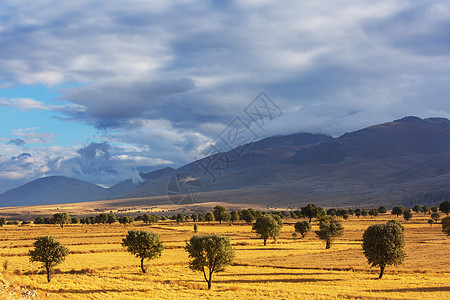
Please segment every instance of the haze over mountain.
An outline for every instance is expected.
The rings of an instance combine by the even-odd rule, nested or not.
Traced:
[[[231,203],[257,203],[275,207],[295,207],[311,202],[326,206],[362,206],[396,205],[408,200],[421,201],[420,193],[441,193],[442,197],[446,195],[450,174],[450,121],[442,118],[421,119],[416,117],[407,117],[391,122],[372,126],[334,138],[325,135],[304,133],[271,137],[252,143],[244,145],[225,153],[218,153],[176,169],[165,168],[141,175],[143,182],[123,181],[107,189],[81,181],[63,177],[42,178],[0,195],[0,206],[10,206],[78,202],[91,200],[165,196],[169,192],[172,198],[162,197],[150,201],[155,205],[174,200],[178,193],[197,193],[199,198],[194,201],[223,201]],[[439,201],[439,197],[427,197],[429,204]],[[190,198],[179,204],[189,204]],[[182,184],[189,187],[183,190]]]

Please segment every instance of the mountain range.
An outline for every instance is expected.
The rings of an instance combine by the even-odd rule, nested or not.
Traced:
[[[268,207],[296,207],[312,202],[327,207],[333,206],[348,207],[364,206],[369,207],[422,204],[434,205],[449,195],[450,163],[450,121],[443,118],[430,118],[406,117],[395,121],[372,126],[334,138],[328,135],[305,133],[269,137],[259,141],[243,145],[227,152],[216,153],[176,169],[168,167],[140,175],[143,181],[137,183],[130,180],[123,181],[109,188],[103,188],[88,182],[60,176],[46,177],[38,179],[0,195],[0,206],[12,206],[66,203],[111,199],[137,199],[148,198],[149,203],[156,205],[164,203],[185,204],[196,202],[221,201],[230,203],[251,204],[262,204]]]

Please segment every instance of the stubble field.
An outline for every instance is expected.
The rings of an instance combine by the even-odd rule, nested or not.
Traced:
[[[41,299],[257,299],[328,299],[332,298],[363,299],[450,299],[450,239],[440,232],[440,224],[430,225],[426,223],[430,215],[416,214],[411,222],[405,222],[399,218],[405,228],[407,258],[401,267],[388,266],[382,280],[377,280],[379,269],[369,267],[362,252],[361,243],[362,234],[369,225],[386,222],[397,217],[391,215],[358,218],[352,217],[348,220],[341,220],[346,233],[334,243],[331,249],[325,250],[325,244],[316,238],[314,232],[319,227],[314,222],[312,231],[303,239],[292,240],[293,225],[298,219],[285,219],[281,235],[275,244],[271,240],[265,247],[251,230],[251,226],[242,221],[236,224],[198,223],[198,234],[219,233],[230,237],[236,256],[233,264],[224,272],[213,275],[212,289],[208,290],[201,273],[191,271],[188,267],[188,256],[184,249],[185,243],[193,234],[193,222],[178,223],[171,221],[161,221],[150,226],[137,221],[125,227],[119,224],[105,225],[68,225],[63,228],[53,225],[31,225],[17,226],[11,225],[0,228],[1,236],[0,240],[1,272],[6,280],[17,287],[22,287],[28,290],[36,290]],[[65,262],[58,266],[51,282],[47,283],[45,275],[37,273],[42,270],[37,263],[30,263],[27,255],[35,239],[43,235],[52,235],[71,251]],[[165,248],[161,258],[147,262],[148,272],[142,275],[138,259],[126,252],[120,242],[130,229],[149,230],[159,234]]]

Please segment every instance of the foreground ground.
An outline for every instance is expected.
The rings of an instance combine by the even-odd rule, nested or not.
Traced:
[[[354,217],[342,221],[346,232],[328,251],[311,231],[305,239],[296,241],[292,240],[293,225],[297,220],[286,220],[280,237],[276,243],[271,242],[264,247],[251,231],[251,226],[244,223],[235,224],[199,223],[199,234],[220,233],[230,237],[236,253],[235,263],[224,272],[214,276],[212,290],[208,291],[200,273],[191,271],[188,267],[188,257],[183,248],[186,242],[193,234],[193,223],[160,222],[149,227],[139,222],[125,227],[119,224],[107,225],[72,225],[62,228],[52,225],[41,225],[7,226],[0,228],[1,236],[0,240],[1,272],[7,281],[18,287],[36,291],[41,299],[218,299],[328,299],[332,298],[363,299],[450,299],[450,239],[440,232],[440,225],[436,224],[431,227],[425,221],[430,217],[418,213],[411,222],[402,222],[405,227],[407,257],[403,266],[396,267],[388,266],[383,280],[377,280],[378,269],[369,268],[361,249],[361,240],[363,232],[369,225],[384,222],[396,217],[390,216],[367,217],[358,219]],[[60,265],[51,283],[47,283],[44,275],[38,274],[39,264],[30,264],[27,253],[35,239],[43,235],[52,235],[72,252],[64,263]],[[150,230],[159,234],[166,248],[161,258],[148,262],[148,274],[141,274],[138,259],[124,251],[120,243],[127,231],[134,228]],[[318,229],[315,223],[313,230]]]

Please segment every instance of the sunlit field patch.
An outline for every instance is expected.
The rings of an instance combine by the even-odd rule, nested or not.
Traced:
[[[315,223],[304,239],[293,240],[294,224],[298,219],[287,219],[276,242],[269,240],[267,246],[251,231],[251,226],[241,222],[235,224],[211,222],[198,223],[198,234],[217,233],[229,236],[236,253],[234,263],[223,272],[213,275],[212,289],[208,290],[201,273],[191,271],[188,267],[188,256],[184,249],[186,241],[194,234],[192,222],[177,223],[172,221],[161,221],[151,226],[137,222],[127,226],[117,224],[109,225],[69,225],[63,228],[53,225],[6,226],[1,229],[0,247],[1,261],[0,268],[5,279],[17,286],[37,290],[41,299],[213,299],[257,299],[261,298],[280,299],[386,299],[441,299],[450,298],[450,259],[448,253],[450,242],[448,237],[441,233],[439,223],[431,226],[426,223],[428,215],[416,214],[411,222],[405,222],[399,218],[405,227],[407,257],[404,264],[398,267],[388,266],[383,280],[377,280],[378,269],[369,267],[362,252],[361,243],[362,234],[369,225],[388,221],[396,217],[391,215],[359,218],[353,217],[341,221],[346,231],[343,237],[337,239],[330,249],[326,250],[324,243],[316,238],[314,232],[319,226]],[[37,263],[30,263],[27,254],[36,238],[43,235],[52,235],[71,251],[65,262],[57,267],[52,281],[48,284]],[[138,259],[125,251],[120,242],[130,229],[149,230],[159,234],[165,246],[161,258],[146,262],[148,270],[147,275],[141,272]]]

